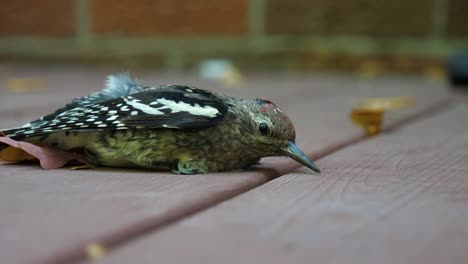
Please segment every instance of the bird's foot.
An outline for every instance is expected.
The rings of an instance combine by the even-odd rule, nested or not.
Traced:
[[[198,166],[192,162],[188,162],[178,161],[176,166],[177,167],[172,170],[172,173],[178,174],[191,175],[195,174],[206,173],[207,171],[206,169]]]

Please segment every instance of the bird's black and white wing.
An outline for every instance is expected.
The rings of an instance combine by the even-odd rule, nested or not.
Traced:
[[[70,103],[48,115],[42,117],[29,123],[29,124],[34,125],[35,123],[39,123],[43,121],[49,121],[55,119],[55,117],[62,113],[67,111],[78,107],[82,107],[107,101],[113,99],[128,95],[133,93],[138,92],[146,88],[130,77],[130,75],[126,73],[120,73],[118,74],[114,74],[107,77],[106,84],[104,88],[100,91],[80,98],[76,98]]]
[[[62,131],[86,131],[126,129],[154,129],[158,128],[179,129],[201,128],[213,126],[223,120],[228,110],[228,106],[217,95],[205,90],[187,86],[167,85],[168,86],[131,88],[125,94],[115,97],[120,92],[112,92],[109,96],[103,91],[90,99],[79,99],[78,106],[47,116],[40,121],[35,121],[26,126],[5,132],[9,136],[31,136],[47,134]]]

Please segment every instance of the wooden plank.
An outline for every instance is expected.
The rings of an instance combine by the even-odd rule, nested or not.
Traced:
[[[0,254],[2,262],[15,263],[48,262],[65,262],[85,257],[85,247],[92,242],[101,242],[111,247],[120,244],[260,185],[300,166],[287,158],[266,159],[261,168],[240,173],[224,173],[188,176],[182,176],[144,171],[103,169],[79,171],[65,169],[46,171],[33,166],[2,166],[0,173],[0,235]],[[253,76],[247,82],[236,87],[224,86],[214,82],[202,81],[193,76],[167,75],[144,72],[137,75],[149,84],[176,83],[186,83],[219,90],[232,95],[247,97],[261,96],[276,101],[290,112],[293,120],[297,125],[299,145],[315,158],[362,137],[362,132],[348,122],[348,112],[353,100],[360,96],[409,94],[415,96],[417,103],[415,108],[394,115],[394,121],[413,115],[421,110],[439,103],[446,93],[440,84],[409,80],[403,82],[392,80],[362,81],[348,77],[316,77],[286,78],[267,76]],[[96,90],[102,81],[103,70],[92,71],[79,69],[20,69],[10,71],[15,74],[46,76],[51,86],[42,94],[28,93],[6,100],[3,94],[9,94],[3,86],[0,105],[5,104],[9,107],[0,110],[2,123],[9,126],[20,125],[23,120],[37,116],[38,109],[51,109],[61,99]],[[31,101],[35,107],[19,110],[24,105],[28,106]],[[38,96],[44,99],[43,104],[36,102]],[[17,116],[11,117],[15,113],[20,113],[21,120]],[[56,94],[52,98],[47,94]]]
[[[321,176],[310,175],[304,168],[278,178],[235,198],[125,246],[96,262],[100,264],[113,263],[128,263],[136,260],[141,263],[372,263],[467,263],[468,257],[468,124],[465,119],[468,114],[468,102],[462,102],[434,116],[343,149],[319,161],[324,170]]]

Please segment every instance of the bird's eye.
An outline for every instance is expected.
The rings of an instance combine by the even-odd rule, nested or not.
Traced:
[[[260,134],[264,135],[265,136],[269,134],[269,126],[265,123],[260,123],[259,126],[259,130]]]

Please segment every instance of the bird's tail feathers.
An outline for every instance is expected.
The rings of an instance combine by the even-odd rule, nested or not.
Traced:
[[[0,130],[0,137],[7,137],[17,140],[15,139],[20,139],[26,137],[29,131],[33,129],[30,127],[18,127],[16,128],[11,128],[3,130]]]
[[[23,132],[27,132],[29,127],[18,127],[20,128],[15,128],[3,130],[0,130],[0,137],[8,137],[15,140],[19,140],[24,138],[28,135]],[[2,142],[0,142],[0,151],[7,147],[8,145]]]

